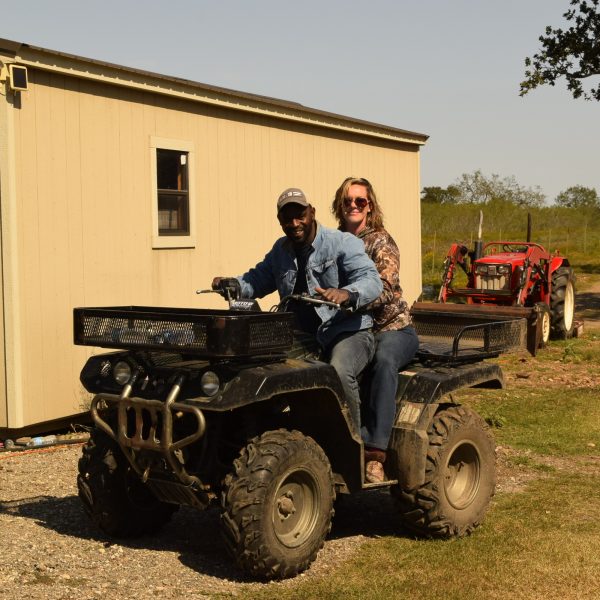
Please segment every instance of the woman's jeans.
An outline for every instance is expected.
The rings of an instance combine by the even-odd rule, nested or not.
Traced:
[[[361,433],[365,446],[383,450],[387,449],[396,413],[396,395],[398,383],[398,373],[411,361],[419,347],[419,341],[415,330],[411,325],[400,330],[386,331],[375,334],[376,346],[375,357],[366,373],[369,381],[368,391],[368,397],[364,398],[362,413],[363,417],[363,423]]]
[[[328,350],[329,362],[336,370],[340,379],[351,413],[352,418],[359,433],[360,429],[360,388],[358,377],[369,363],[373,357],[375,349],[374,335],[368,330],[361,330],[356,332],[344,333],[335,338],[334,342]]]

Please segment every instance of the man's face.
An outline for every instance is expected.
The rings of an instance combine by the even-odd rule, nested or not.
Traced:
[[[278,219],[283,231],[288,238],[294,245],[301,246],[309,244],[313,241],[316,233],[315,210],[312,206],[305,207],[298,204],[288,203],[278,214]]]

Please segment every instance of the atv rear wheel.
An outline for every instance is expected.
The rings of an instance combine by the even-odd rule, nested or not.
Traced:
[[[78,491],[86,512],[95,524],[108,535],[122,538],[133,537],[155,532],[168,522],[178,507],[158,500],[140,479],[132,468],[116,442],[103,432],[95,429],[83,450],[78,466],[79,473],[77,479]]]
[[[495,445],[487,426],[481,417],[466,407],[452,406],[437,413],[428,430],[429,444],[424,485],[415,490],[404,489],[399,485],[392,488],[404,525],[413,532],[424,537],[447,538],[469,534],[482,520],[488,508],[495,490]]]
[[[575,298],[575,276],[572,268],[568,267],[559,267],[552,275],[552,287],[550,304],[551,314],[551,336],[555,339],[567,339],[573,336],[574,324]]]
[[[226,477],[222,494],[222,528],[227,548],[240,567],[254,577],[262,579],[284,578],[291,577],[304,570],[312,563],[331,528],[335,495],[332,473],[327,456],[314,440],[296,431],[278,430],[265,433],[253,439],[234,462],[234,471]]]

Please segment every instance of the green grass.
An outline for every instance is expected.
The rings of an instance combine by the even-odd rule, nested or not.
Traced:
[[[598,400],[600,389],[595,389],[570,391],[560,390],[506,390],[499,394],[489,392],[470,402],[483,417],[495,427],[495,435],[498,443],[505,444],[518,449],[530,450],[538,454],[559,455],[593,455],[600,456],[600,404]]]
[[[600,502],[596,499],[600,478],[567,473],[547,476],[532,483],[525,492],[499,497],[485,523],[475,534],[467,538],[448,541],[417,541],[405,536],[389,537],[366,541],[348,563],[339,566],[322,578],[308,581],[296,580],[292,588],[288,582],[267,584],[261,591],[253,590],[251,597],[256,599],[279,598],[363,599],[418,598],[455,600],[464,599],[546,598],[563,599],[597,598],[598,573],[600,569],[600,532],[596,524],[600,518]]]

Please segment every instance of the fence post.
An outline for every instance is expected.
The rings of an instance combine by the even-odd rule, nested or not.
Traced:
[[[433,249],[432,254],[432,259],[431,274],[433,277],[434,273],[435,256],[436,248],[436,241],[437,231],[434,231]]]

